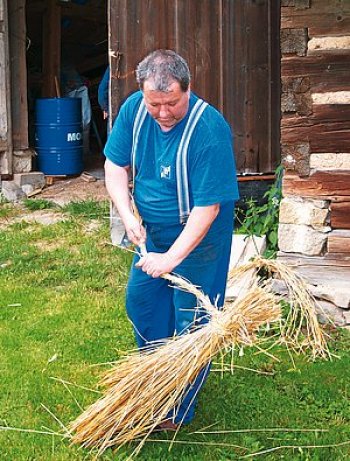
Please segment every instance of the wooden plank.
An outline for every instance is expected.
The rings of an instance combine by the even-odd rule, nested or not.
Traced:
[[[333,230],[329,235],[327,241],[327,247],[328,253],[335,253],[350,254],[350,230]],[[349,281],[350,284],[350,278]]]
[[[11,70],[11,82],[12,88],[16,88],[16,91],[11,93],[12,123],[12,130],[13,148],[16,150],[28,149],[28,115],[27,92],[27,79],[26,56],[26,16],[25,12],[26,0],[12,0],[9,3],[9,24],[11,40],[10,40]]]
[[[331,219],[330,224],[333,229],[350,229],[350,201],[337,203],[332,201],[330,208],[331,211],[330,216]]]
[[[339,195],[350,196],[350,172],[335,172],[319,171],[306,178],[300,178],[299,176],[295,175],[286,174],[283,179],[283,184],[282,188],[284,196],[319,197],[323,199],[327,198],[331,199],[333,195]]]

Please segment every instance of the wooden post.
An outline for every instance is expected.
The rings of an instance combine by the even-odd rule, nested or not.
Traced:
[[[12,162],[13,158],[11,117],[10,84],[9,57],[8,38],[8,21],[7,0],[0,0],[0,62],[4,64],[0,66],[0,178],[6,178],[12,174]]]
[[[57,96],[56,91],[55,77],[60,82],[61,47],[61,8],[56,0],[47,0],[47,9],[44,15],[43,34],[43,86],[42,97],[53,97]]]
[[[16,150],[28,149],[28,115],[27,92],[26,48],[26,33],[25,0],[11,0],[8,5],[9,11],[9,26],[11,39],[9,45],[10,52],[11,88],[15,89],[11,94],[12,122],[12,130],[13,148]]]

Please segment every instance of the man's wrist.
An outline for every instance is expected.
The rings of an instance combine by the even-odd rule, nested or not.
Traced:
[[[175,251],[174,251],[170,248],[165,254],[164,252],[165,258],[166,256],[167,261],[175,267],[181,263],[183,259],[178,256]]]

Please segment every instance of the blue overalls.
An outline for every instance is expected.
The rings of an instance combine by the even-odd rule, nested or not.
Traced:
[[[137,343],[139,348],[146,347],[151,342],[186,333],[195,320],[203,323],[207,321],[206,313],[195,309],[197,301],[194,295],[181,291],[170,286],[169,282],[161,278],[153,278],[134,266],[140,258],[136,254],[134,258],[126,291],[126,309],[134,328]],[[184,277],[195,285],[201,287],[202,291],[209,296],[213,304],[223,306],[233,230],[234,201],[221,204],[219,215],[202,241],[181,264],[174,269],[174,273]],[[180,217],[180,223],[171,225],[160,223],[156,224],[144,222],[147,234],[146,247],[148,252],[155,252],[162,253],[167,251],[182,231],[187,218],[190,212],[188,194],[188,182],[186,164],[187,147],[196,122],[207,105],[200,99],[197,108],[193,108],[181,140],[177,156],[177,187]],[[185,398],[174,412],[174,422],[188,423],[193,419],[197,395],[209,371],[210,363],[189,388]],[[135,157],[139,135],[145,115],[145,109],[141,105],[135,120],[133,135],[133,142],[132,165],[135,172]]]

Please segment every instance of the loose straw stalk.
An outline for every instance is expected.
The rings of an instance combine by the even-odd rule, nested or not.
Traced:
[[[288,304],[288,313],[286,318],[281,326],[281,342],[284,342],[297,352],[311,351],[312,358],[320,357],[325,359],[332,358],[328,349],[324,333],[320,327],[317,317],[316,308],[317,303],[314,297],[308,289],[305,280],[288,266],[276,260],[266,259],[259,256],[248,263],[233,269],[229,272],[228,279],[228,286],[233,286],[244,274],[253,270],[257,272],[262,269],[265,269],[270,277],[274,277],[281,280],[285,283],[287,290],[286,301]],[[320,305],[318,310],[322,311]]]
[[[154,344],[140,353],[136,352],[118,361],[106,375],[102,383],[106,387],[103,397],[94,403],[70,425],[73,443],[81,444],[86,447],[97,448],[97,455],[101,454],[105,449],[115,445],[119,447],[135,439],[141,440],[135,450],[134,454],[138,453],[148,437],[157,426],[166,420],[170,411],[176,408],[184,398],[190,386],[199,374],[219,352],[238,345],[251,345],[260,341],[256,335],[261,326],[280,321],[282,339],[303,350],[307,347],[312,349],[313,355],[327,356],[327,347],[317,321],[312,299],[301,280],[282,264],[258,258],[256,260],[231,273],[228,282],[232,283],[248,271],[265,267],[271,273],[279,274],[286,282],[291,300],[291,308],[286,323],[282,323],[279,299],[272,293],[270,284],[251,287],[244,296],[233,302],[226,302],[223,310],[217,310],[200,290],[182,278],[167,274],[163,276],[176,286],[195,295],[201,308],[206,308],[210,321],[202,327],[194,327],[190,333],[164,341],[162,345]],[[306,339],[302,337],[301,328],[306,323],[307,330]]]

